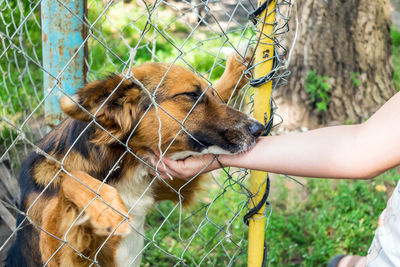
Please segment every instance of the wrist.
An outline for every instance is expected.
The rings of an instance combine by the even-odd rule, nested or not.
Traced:
[[[260,152],[256,152],[260,149],[256,147],[259,147],[261,142],[265,142],[266,138],[259,138],[257,141],[256,145],[249,149],[249,150],[235,154],[222,154],[218,155],[218,159],[219,161],[224,167],[227,166],[243,168],[250,168],[253,166],[254,162],[254,154]]]
[[[234,163],[234,160],[231,160],[237,155],[218,154],[220,155],[215,155],[217,156],[217,160],[216,161],[219,166],[220,168],[222,164],[222,167],[236,167]]]

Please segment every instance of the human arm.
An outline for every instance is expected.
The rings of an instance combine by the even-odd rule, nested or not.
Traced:
[[[372,178],[386,170],[400,164],[400,92],[394,96],[367,121],[358,125],[347,125],[328,127],[301,133],[295,133],[279,136],[261,137],[253,148],[243,153],[235,155],[219,155],[218,159],[223,166],[232,166],[299,176],[316,177],[365,179]],[[169,172],[173,177],[183,178],[191,176],[200,171],[208,171],[221,167],[217,161],[212,162],[213,155],[205,155],[197,157],[191,157],[179,162],[167,158],[163,160],[167,169],[161,169],[164,173]]]

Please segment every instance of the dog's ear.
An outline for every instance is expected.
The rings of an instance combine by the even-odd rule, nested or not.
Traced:
[[[89,112],[82,109],[77,103],[81,103],[80,102],[78,98],[78,95],[74,95],[70,98],[71,97],[65,97],[61,98],[60,103],[61,109],[70,117],[77,120],[84,121],[89,121],[93,118]]]
[[[138,111],[138,105],[141,95],[141,90],[133,83],[119,76],[112,76],[104,80],[93,82],[78,90],[76,94],[72,98],[64,97],[60,102],[62,110],[69,116],[74,119],[82,121],[88,121],[95,120],[101,124],[105,129],[118,138],[127,133],[133,126],[136,120],[136,116]]]

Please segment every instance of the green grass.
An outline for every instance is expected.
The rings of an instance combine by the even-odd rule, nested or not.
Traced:
[[[122,71],[129,58],[131,48],[136,49],[135,63],[140,64],[151,60],[165,62],[173,62],[180,65],[188,64],[201,74],[206,75],[209,80],[214,81],[222,75],[225,63],[225,55],[216,56],[222,47],[236,46],[244,36],[248,37],[253,34],[250,29],[244,31],[240,29],[230,31],[223,35],[207,31],[198,30],[192,35],[190,34],[192,30],[189,26],[178,20],[176,16],[166,13],[166,9],[160,6],[157,21],[158,32],[150,25],[146,25],[147,17],[143,15],[143,8],[136,5],[124,5],[121,1],[112,7],[107,15],[108,19],[100,19],[93,31],[96,36],[106,37],[105,42],[108,50],[93,37],[89,42],[89,54],[90,70],[100,74],[110,72]],[[103,5],[99,4],[92,5],[89,11],[89,20],[94,22]],[[153,48],[155,52],[155,58],[151,58]],[[155,23],[154,16],[151,23]]]
[[[370,181],[360,181],[320,179],[306,179],[304,188],[283,177],[273,177],[271,183],[271,194],[269,200],[272,206],[272,210],[265,236],[268,247],[268,260],[269,266],[324,266],[332,256],[342,253],[365,255],[373,238],[379,216],[385,207],[389,196],[396,183],[400,178],[400,173],[395,170],[391,170]],[[238,208],[245,204],[245,196],[234,192],[240,188],[236,187],[227,187],[224,194],[225,202],[221,197],[214,201],[208,213],[208,218],[212,223],[207,221],[203,210],[193,216],[192,212],[203,205],[198,206],[182,212],[182,218],[188,218],[181,223],[179,237],[179,207],[172,213],[164,225],[157,231],[159,226],[164,222],[165,216],[173,210],[174,204],[167,202],[159,206],[160,211],[152,212],[148,218],[148,225],[147,237],[155,241],[144,253],[143,266],[151,266],[150,262],[160,262],[160,266],[172,266],[181,260],[191,266],[198,262],[221,240],[223,245],[218,245],[203,262],[205,266],[227,266],[229,260],[227,253],[231,256],[238,254],[234,266],[247,266],[247,228],[242,221],[245,210],[238,212]],[[236,212],[241,214],[227,227],[229,221],[234,214],[226,206],[226,202]],[[226,231],[219,232],[216,226],[232,230],[232,240],[226,239]],[[219,187],[211,186],[210,191],[211,196],[216,195]],[[163,252],[157,246],[177,257],[169,257]],[[239,244],[242,239],[241,248],[236,247],[235,242]],[[224,178],[218,178],[222,182]]]
[[[43,77],[43,73],[37,64],[41,65],[42,51],[41,45],[40,16],[37,8],[25,23],[26,27],[21,28],[18,35],[11,40],[4,38],[4,54],[0,60],[0,156],[11,144],[17,135],[15,128],[9,125],[18,126],[26,117],[38,104],[43,97],[42,81]],[[25,1],[17,8],[16,2],[10,2],[8,7],[5,1],[0,6],[3,11],[2,15],[5,23],[0,23],[0,34],[4,35],[9,37],[15,33],[19,25],[18,22],[30,12],[30,6],[29,2]],[[6,119],[9,123],[4,122],[2,119]],[[14,11],[8,12],[10,8]],[[10,46],[8,50],[5,49]]]
[[[273,209],[266,232],[266,241],[268,245],[268,261],[271,266],[323,266],[331,256],[340,253],[365,254],[372,239],[380,212],[384,209],[390,190],[400,178],[399,172],[392,170],[371,181],[348,181],[340,180],[308,179],[305,188],[299,186],[289,189],[286,178],[276,178],[272,180],[270,201]],[[152,241],[144,253],[143,266],[151,266],[151,261],[159,266],[172,266],[180,260],[191,266],[202,262],[202,266],[227,266],[230,262],[237,266],[247,266],[247,228],[242,221],[246,198],[237,184],[229,184],[232,180],[223,175],[216,180],[223,185],[224,191],[215,182],[207,184],[208,192],[202,193],[199,199],[202,203],[181,212],[179,207],[170,202],[161,203],[156,211],[152,212],[147,218],[146,237]],[[130,47],[123,42],[121,36],[129,45],[137,45],[136,62],[139,64],[152,59],[150,40],[154,37],[154,28],[149,28],[145,38],[139,43],[140,33],[130,26],[124,27],[131,19],[120,15],[122,6],[116,6],[112,24],[98,22],[103,26],[96,28],[107,39],[107,45],[116,54],[113,55],[91,37],[89,44],[89,62],[92,70],[91,79],[97,79],[111,72],[121,71],[129,58]],[[224,60],[213,57],[224,46],[228,46],[226,37],[215,36],[184,38],[190,30],[187,26],[167,17],[160,25],[166,27],[166,33],[174,36],[174,40],[157,35],[155,42],[157,60],[168,62],[174,61],[179,54],[176,47],[180,48],[182,54],[178,64],[184,65],[184,60],[211,80],[215,80],[223,73]],[[28,69],[23,69],[26,58],[10,49],[0,62],[0,71],[4,78],[0,82],[0,93],[1,117],[7,118],[11,122],[17,124],[36,106],[43,97],[41,86],[43,73],[33,64],[28,62]],[[18,46],[23,47],[30,57],[35,58],[34,50],[41,61],[40,33],[35,26],[34,20],[28,20],[32,29],[27,33],[35,46],[28,42],[20,42],[18,38],[14,40]],[[392,30],[393,48],[394,82],[396,89],[400,90],[400,32]],[[16,138],[16,132],[0,121],[0,144],[5,148]],[[139,11],[133,6],[129,16],[136,18],[135,26],[143,29],[147,19],[139,17]],[[242,32],[238,31],[227,34],[230,42],[236,45],[240,41]],[[101,7],[96,5],[90,11],[89,18],[93,20]],[[385,185],[388,191],[382,192],[377,190],[377,185]],[[215,198],[212,205],[201,208],[206,203]]]
[[[198,199],[201,203],[180,212],[180,207],[168,202],[160,203],[158,211],[153,212],[147,217],[148,229],[146,234],[149,239],[155,241],[145,250],[143,262],[143,266],[151,266],[150,262],[159,262],[158,266],[173,266],[179,262],[178,266],[183,266],[182,262],[190,266],[201,264],[205,266],[226,266],[230,263],[240,267],[247,263],[246,252],[247,228],[243,222],[243,215],[245,214],[247,199],[246,195],[241,193],[241,188],[235,179],[227,179],[226,175],[221,175],[214,181],[209,181],[203,184],[207,190],[199,194]],[[167,256],[168,253],[175,256]]]
[[[305,188],[297,188],[291,191],[280,181],[275,181],[272,185],[275,190],[274,199],[271,203],[276,206],[272,214],[266,236],[270,247],[269,260],[272,266],[323,266],[334,255],[344,253],[366,255],[374,234],[379,216],[385,207],[388,199],[388,195],[400,178],[399,172],[391,170],[371,181],[360,181],[313,179],[308,179]],[[382,193],[382,184],[387,189]]]

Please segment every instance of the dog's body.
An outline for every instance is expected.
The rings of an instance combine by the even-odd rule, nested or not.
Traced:
[[[79,90],[73,100],[65,97],[61,102],[61,107],[69,117],[61,123],[46,136],[38,146],[46,153],[32,152],[23,164],[20,178],[22,195],[20,209],[28,214],[30,221],[20,214],[16,224],[23,223],[17,234],[17,239],[9,253],[6,266],[41,266],[46,263],[50,266],[89,266],[93,261],[102,266],[139,266],[144,240],[144,226],[146,213],[156,202],[164,200],[180,201],[185,205],[192,201],[201,179],[195,178],[189,183],[181,179],[162,180],[150,174],[150,167],[141,159],[154,159],[153,151],[160,148],[172,157],[182,158],[192,154],[213,153],[236,153],[244,151],[251,147],[262,130],[262,125],[246,115],[223,104],[203,80],[184,68],[160,63],[147,63],[132,69],[135,81],[114,75],[103,81],[91,83]],[[239,90],[247,81],[242,75],[245,66],[232,55],[228,60],[226,69],[220,80],[214,87],[221,98],[226,102],[234,89]],[[148,89],[160,106],[156,109],[144,88]],[[180,123],[186,127],[184,132]]]

